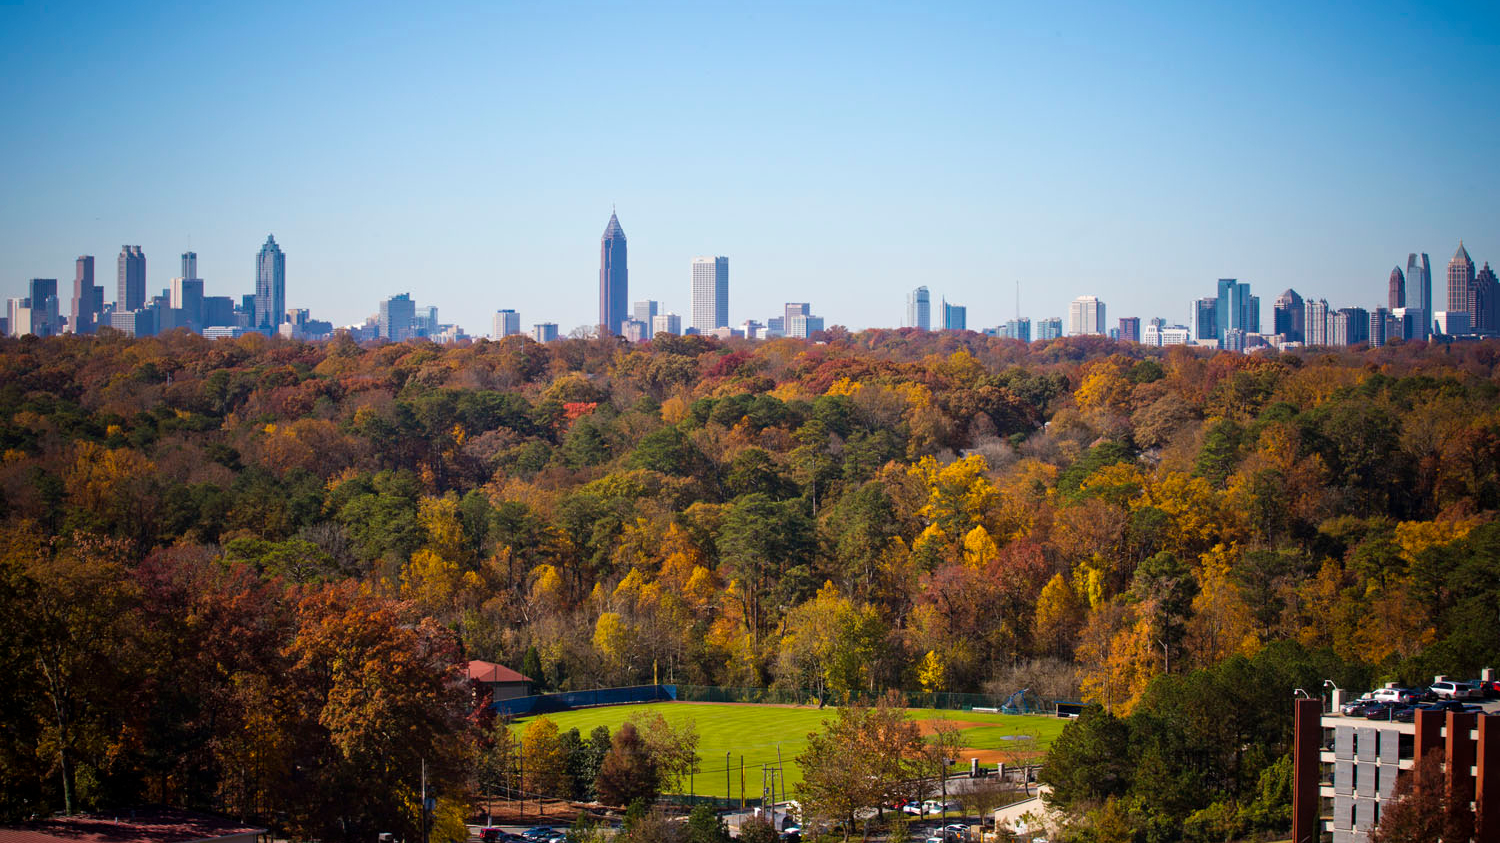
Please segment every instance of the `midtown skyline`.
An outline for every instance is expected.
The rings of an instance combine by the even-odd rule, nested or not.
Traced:
[[[486,333],[490,310],[507,306],[573,327],[598,321],[591,287],[601,210],[616,202],[630,224],[631,298],[664,299],[681,314],[690,257],[727,254],[734,265],[730,322],[776,313],[784,298],[813,300],[829,319],[852,328],[899,324],[889,304],[920,284],[968,306],[969,325],[994,325],[1014,316],[1014,284],[1021,281],[1022,313],[1060,315],[1078,294],[1107,296],[1110,312],[1180,318],[1206,278],[1237,277],[1267,295],[1289,287],[1373,307],[1368,289],[1412,250],[1449,256],[1460,237],[1475,257],[1500,255],[1500,162],[1491,152],[1500,122],[1500,69],[1491,61],[1500,11],[1491,5],[1363,6],[1357,10],[1301,6],[1013,8],[962,2],[935,8],[831,5],[718,9],[641,4],[590,9],[454,4],[414,21],[324,4],[247,10],[0,6],[0,61],[13,84],[0,92],[13,131],[0,138],[0,283],[15,296],[30,277],[65,278],[79,253],[110,259],[124,242],[156,255],[200,254],[200,276],[222,289],[253,291],[249,251],[272,230],[296,261],[288,302],[341,324],[363,319],[376,298],[416,287],[473,334]],[[181,120],[183,103],[192,103],[191,131],[162,132]],[[274,120],[243,104],[274,101]],[[279,31],[271,61],[260,32]]]
[[[1275,307],[1262,328],[1261,297],[1250,295],[1250,285],[1233,278],[1219,278],[1217,295],[1188,302],[1188,319],[1159,314],[1138,314],[1120,319],[1142,319],[1190,329],[1193,340],[1223,337],[1230,328],[1249,334],[1283,334]],[[1461,240],[1448,268],[1442,293],[1448,306],[1462,305],[1470,321],[1442,322],[1442,333],[1494,332],[1500,328],[1500,294],[1487,259],[1480,271]],[[629,308],[649,304],[670,311],[673,298],[641,299],[629,293],[624,231],[614,210],[601,237],[599,319],[612,318],[615,308],[623,311],[619,327],[640,319],[643,333],[631,335],[638,338],[656,333],[654,321],[644,320]],[[729,296],[728,257],[694,257],[691,262],[687,317],[681,326],[710,334],[713,327],[765,326],[752,314],[727,316]],[[1426,252],[1409,254],[1406,274],[1397,266],[1390,272],[1383,296],[1367,309],[1363,300],[1346,302],[1320,299],[1330,312],[1350,308],[1371,313],[1398,309],[1398,301],[1407,303],[1407,319],[1417,333],[1431,332],[1434,311],[1418,307],[1417,302],[1432,297],[1430,259]],[[281,322],[302,322],[317,314],[307,309],[286,307],[285,255],[271,234],[256,257],[255,293],[242,298],[251,311],[250,326],[271,331]],[[116,307],[120,298],[130,301],[155,282],[146,277],[145,249],[137,245],[125,245],[118,256],[118,298],[113,303],[102,297],[102,287],[88,287],[93,278],[93,256],[83,255],[76,260],[76,278],[71,297],[56,291],[59,315],[69,316],[92,289],[98,302]],[[181,276],[172,278],[166,292],[173,308],[185,308],[183,325],[200,325],[206,283],[197,274],[197,252],[181,254]],[[947,302],[944,296],[935,330],[955,329],[1014,336],[1015,319],[1058,320],[1062,317],[1024,312],[997,321],[967,324],[968,305]],[[1130,333],[1123,321],[1119,329],[1111,329],[1108,320],[1096,316],[1085,320],[1079,316],[1079,302],[1088,299],[1101,309],[1113,296],[1080,295],[1067,304],[1066,335]],[[907,292],[899,318],[895,323],[845,327],[855,330],[870,328],[922,327],[919,312],[928,311],[929,291],[923,286]],[[443,323],[443,328],[457,328],[457,337],[505,336],[494,327],[501,312],[525,319],[515,308],[495,308],[482,329],[470,333],[462,322]],[[388,298],[378,301],[380,313],[332,325],[356,328],[382,322]],[[792,334],[789,301],[786,319],[771,318],[772,336]],[[32,278],[23,291],[35,299],[36,284],[56,280]],[[557,328],[557,337],[571,333],[564,323],[544,322]],[[432,329],[438,329],[437,305],[429,305]],[[831,326],[845,323],[817,317],[817,324]],[[580,325],[571,330],[598,328],[602,321],[589,325]],[[1278,307],[1285,293],[1272,304]],[[1323,338],[1331,343],[1332,333]]]

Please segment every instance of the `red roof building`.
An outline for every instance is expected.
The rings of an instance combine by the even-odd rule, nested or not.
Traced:
[[[533,680],[516,671],[502,665],[480,660],[469,661],[466,671],[467,679],[486,685],[490,689],[493,702],[532,695]]]

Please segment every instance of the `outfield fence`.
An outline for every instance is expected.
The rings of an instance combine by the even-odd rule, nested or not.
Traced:
[[[676,686],[656,684],[537,695],[500,700],[492,703],[492,710],[500,717],[517,717],[565,711],[581,708],[665,701],[677,699]]]
[[[821,698],[816,690],[802,689],[655,684],[536,695],[496,701],[491,705],[496,714],[503,717],[520,717],[592,707],[670,701],[820,706],[852,702],[874,704],[890,692],[857,692],[848,695],[824,693]],[[1010,714],[1057,714],[1059,701],[1042,699],[1033,694],[1012,694],[1008,698],[993,695],[942,692],[897,692],[905,707],[947,710],[984,710]]]
[[[677,700],[695,702],[740,703],[798,705],[835,705],[846,700],[845,696],[825,692],[821,698],[816,690],[802,689],[709,686],[684,685],[675,685]],[[1058,703],[1029,694],[1004,697],[991,695],[942,692],[897,692],[907,708],[921,708],[951,710],[987,709],[1002,713],[1039,714],[1055,714]],[[861,692],[848,695],[848,701],[872,704],[883,698],[888,692]]]

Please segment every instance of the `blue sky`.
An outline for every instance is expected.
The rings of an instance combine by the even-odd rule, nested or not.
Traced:
[[[70,291],[74,256],[96,254],[107,300],[114,298],[114,258],[124,242],[144,246],[150,291],[164,288],[191,247],[211,296],[253,293],[254,255],[270,232],[287,252],[288,304],[342,324],[364,319],[384,296],[406,291],[473,333],[486,333],[495,308],[518,308],[524,324],[555,320],[566,330],[597,318],[598,240],[614,203],[630,243],[630,294],[686,314],[692,256],[730,256],[732,322],[775,315],[785,300],[811,300],[815,314],[852,328],[900,325],[906,291],[918,284],[967,307],[971,329],[1012,318],[1019,280],[1023,316],[1062,316],[1074,295],[1100,295],[1109,314],[1186,321],[1191,298],[1213,294],[1219,276],[1249,281],[1265,309],[1284,287],[1343,306],[1383,305],[1388,271],[1414,249],[1430,252],[1438,278],[1461,237],[1477,262],[1500,260],[1500,4],[1106,3],[744,3],[330,4],[45,4],[29,1],[0,7],[0,291],[18,297],[30,277],[58,277]]]

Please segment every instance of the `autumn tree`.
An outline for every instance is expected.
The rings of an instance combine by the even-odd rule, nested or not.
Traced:
[[[611,805],[628,805],[637,800],[654,801],[659,792],[659,773],[648,747],[633,723],[626,722],[614,733],[610,750],[602,762],[596,783],[596,790],[601,801]]]
[[[533,793],[557,797],[570,794],[572,790],[571,782],[568,774],[568,754],[557,725],[547,717],[541,716],[527,724],[521,738],[523,788]]]

